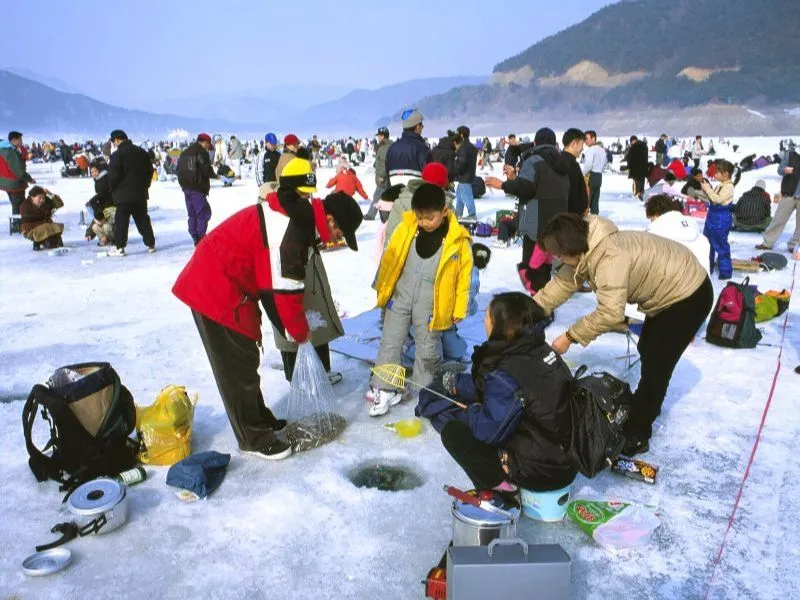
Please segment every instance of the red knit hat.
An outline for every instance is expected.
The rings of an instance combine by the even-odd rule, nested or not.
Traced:
[[[422,172],[422,177],[423,181],[434,184],[443,188],[447,187],[449,182],[449,176],[446,167],[442,164],[433,162],[426,165]]]
[[[284,145],[294,146],[298,146],[300,145],[300,141],[298,137],[294,134],[289,134],[285,136],[284,141]]]

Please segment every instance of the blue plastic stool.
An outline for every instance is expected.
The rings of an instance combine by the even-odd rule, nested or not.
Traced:
[[[570,487],[568,486],[558,490],[539,492],[521,488],[521,495],[522,511],[524,515],[536,521],[551,522],[557,522],[562,520],[566,513],[567,505],[570,499]]]

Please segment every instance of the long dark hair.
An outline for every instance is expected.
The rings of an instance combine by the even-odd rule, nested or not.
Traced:
[[[493,341],[512,341],[522,336],[540,321],[546,318],[546,315],[541,307],[528,295],[520,292],[506,292],[494,296],[489,305],[489,312],[492,324],[492,330],[488,338]]]

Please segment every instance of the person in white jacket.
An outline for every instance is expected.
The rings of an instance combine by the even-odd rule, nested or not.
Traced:
[[[647,228],[647,232],[678,242],[688,248],[707,272],[710,273],[710,245],[708,240],[701,232],[694,217],[682,215],[682,203],[674,197],[662,193],[650,197],[645,204],[646,215],[650,222]],[[635,320],[643,321],[645,317],[634,304],[626,304],[625,316]]]
[[[690,249],[707,272],[709,272],[710,247],[707,239],[701,232],[694,217],[682,215],[682,204],[674,198],[664,194],[652,196],[646,203],[646,215],[650,222],[647,228],[648,232],[680,243]]]

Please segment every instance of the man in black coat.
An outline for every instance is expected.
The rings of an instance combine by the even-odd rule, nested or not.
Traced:
[[[150,253],[155,252],[155,239],[149,216],[147,212],[148,191],[152,181],[153,168],[147,151],[133,144],[123,130],[113,130],[110,137],[116,149],[111,158],[108,169],[108,180],[116,210],[114,232],[116,251],[109,252],[109,256],[124,256],[127,243],[130,218],[133,217],[135,225]]]
[[[455,181],[457,181],[455,215],[460,218],[465,206],[467,210],[467,219],[476,220],[477,216],[472,185],[475,179],[478,155],[477,150],[470,140],[470,129],[463,125],[457,128],[458,137],[455,158]]]
[[[626,156],[629,178],[633,180],[633,193],[640,201],[643,200],[644,185],[648,172],[648,149],[646,144],[634,135],[630,139],[630,145]]]
[[[212,147],[211,137],[205,133],[200,133],[195,142],[182,152],[178,160],[177,167],[178,181],[184,193],[188,216],[188,226],[189,232],[196,246],[205,235],[212,212],[207,198],[210,190],[210,178],[218,179],[210,160],[209,151]]]
[[[577,128],[571,128],[566,131],[562,138],[563,151],[562,156],[569,180],[568,212],[583,216],[587,211],[589,203],[587,186],[580,166],[577,159],[583,153],[585,133]]]
[[[448,135],[440,138],[437,146],[433,148],[431,162],[439,163],[445,166],[447,170],[449,178],[452,181],[454,177],[455,153],[455,145],[454,140],[456,136],[455,132],[448,131]]]
[[[94,182],[95,195],[90,200],[86,202],[86,206],[91,208],[94,218],[87,228],[85,236],[87,241],[92,240],[95,236],[99,237],[99,246],[105,246],[113,241],[113,225],[114,221],[112,213],[106,210],[114,206],[111,192],[109,187],[107,165],[102,157],[92,162],[89,170]]]

